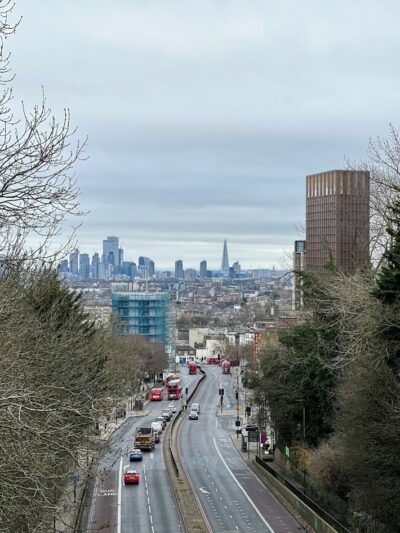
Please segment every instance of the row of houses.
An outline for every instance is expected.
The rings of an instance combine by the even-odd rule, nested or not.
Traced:
[[[195,358],[199,360],[205,360],[211,358],[217,358],[224,355],[228,350],[232,353],[232,347],[237,347],[237,357],[241,357],[244,352],[252,364],[256,364],[259,351],[265,346],[273,346],[277,344],[280,332],[297,324],[297,317],[287,317],[268,321],[256,322],[252,328],[249,328],[244,331],[229,331],[225,329],[211,328],[191,328],[184,330],[176,330],[176,344],[175,351],[177,356],[184,362],[191,358]]]

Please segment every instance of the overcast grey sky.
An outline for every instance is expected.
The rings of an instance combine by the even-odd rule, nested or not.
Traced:
[[[399,125],[400,95],[400,2],[396,0],[111,0],[17,0],[14,15],[24,16],[16,35],[6,43],[12,54],[11,65],[16,74],[14,96],[30,105],[40,101],[42,84],[50,106],[61,119],[63,107],[69,107],[82,138],[88,134],[88,160],[77,166],[83,209],[90,211],[78,233],[80,251],[99,252],[105,235],[119,235],[127,258],[137,260],[138,254],[153,257],[157,267],[172,267],[176,258],[184,259],[184,267],[195,266],[205,257],[212,268],[220,266],[223,238],[227,238],[231,264],[237,258],[244,268],[282,266],[282,257],[299,235],[295,226],[305,218],[305,174],[342,167],[345,155],[355,160],[365,156],[368,138],[384,134],[390,121]]]

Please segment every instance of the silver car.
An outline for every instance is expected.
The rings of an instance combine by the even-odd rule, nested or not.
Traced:
[[[192,420],[198,420],[198,414],[197,410],[191,410],[190,414],[189,415],[189,419]]]

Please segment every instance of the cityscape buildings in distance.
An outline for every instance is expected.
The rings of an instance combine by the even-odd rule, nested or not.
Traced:
[[[102,254],[94,253],[91,259],[88,253],[80,253],[77,248],[69,255],[69,259],[65,259],[58,265],[58,270],[61,277],[70,281],[88,282],[107,281],[127,281],[137,279],[171,278],[180,279],[204,279],[216,277],[224,277],[233,279],[248,276],[250,272],[242,272],[241,267],[238,261],[229,266],[227,240],[223,244],[221,270],[214,271],[207,269],[207,260],[200,261],[199,270],[192,268],[184,268],[183,260],[179,259],[175,261],[174,271],[156,271],[155,261],[148,257],[140,256],[137,262],[124,259],[124,251],[120,245],[118,236],[108,236],[103,242]],[[258,269],[261,276],[263,271],[267,273],[270,269]]]

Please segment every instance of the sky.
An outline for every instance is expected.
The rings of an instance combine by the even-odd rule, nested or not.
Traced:
[[[80,252],[101,252],[102,240],[108,235],[119,235],[127,259],[136,260],[140,254],[153,258],[157,268],[172,268],[176,259],[183,259],[185,267],[196,267],[203,258],[212,269],[220,267],[223,242],[227,238],[230,263],[239,260],[243,268],[285,268],[295,239],[304,238],[300,230],[305,218],[305,175],[344,167],[346,156],[355,161],[366,157],[368,139],[386,134],[389,123],[400,125],[400,34],[398,27],[400,4],[397,0],[152,0],[40,0],[16,0],[13,18],[23,17],[16,34],[6,41],[6,50],[11,52],[11,66],[14,72],[14,103],[24,101],[28,107],[40,102],[42,87],[55,116],[62,120],[64,106],[69,108],[81,140],[88,136],[87,159],[76,166],[82,209],[87,212],[77,233]]]

